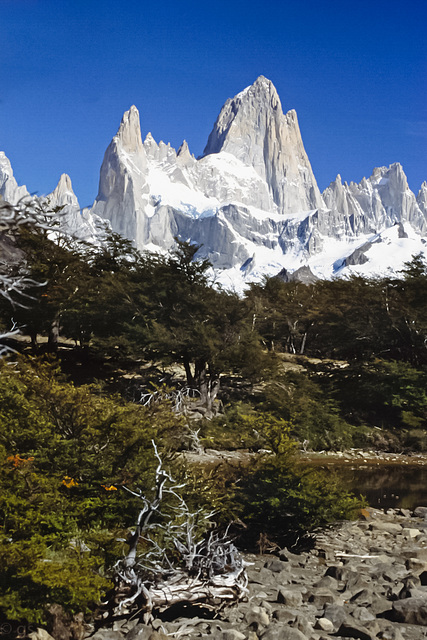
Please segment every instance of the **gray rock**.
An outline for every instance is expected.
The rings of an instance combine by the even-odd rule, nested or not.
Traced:
[[[395,627],[390,627],[382,631],[380,636],[381,640],[405,640],[405,639],[401,632],[399,628]]]
[[[357,604],[358,606],[371,605],[373,600],[373,596],[372,591],[367,589],[363,589],[355,594],[356,595],[353,595],[350,601],[353,603]]]
[[[427,517],[427,506],[419,506],[414,510],[413,515],[416,517],[424,519]]]
[[[270,619],[268,614],[266,610],[262,607],[258,606],[251,606],[251,607],[245,616],[246,621],[248,625],[253,626],[256,630],[260,627],[266,627],[270,624]]]
[[[398,599],[417,598],[426,598],[427,594],[427,587],[417,586],[419,587],[410,587],[412,588],[405,587],[400,591],[398,595]]]
[[[275,559],[265,563],[264,567],[275,573],[279,573],[286,569],[286,565],[284,561]]]
[[[375,521],[370,524],[370,529],[373,531],[378,531],[387,533],[395,535],[402,532],[402,528],[401,524],[393,522],[389,522]]]
[[[309,637],[311,634],[313,626],[309,621],[306,615],[299,613],[293,622],[291,622],[291,626],[296,628],[302,632],[305,635]]]
[[[119,631],[111,629],[106,628],[102,629],[101,627],[92,637],[91,635],[91,640],[123,640],[124,634]],[[148,635],[146,639],[148,640]],[[152,628],[150,631],[152,632]]]
[[[32,640],[54,640],[54,639],[45,629],[41,628],[37,628],[37,630],[32,632],[33,633],[28,634],[28,637]]]
[[[323,613],[323,617],[329,619],[333,624],[335,629],[338,629],[341,625],[343,623],[347,620],[348,614],[346,610],[343,606],[335,604],[326,606]]]
[[[277,620],[278,622],[282,622],[286,623],[293,622],[296,618],[296,613],[285,608],[275,609],[272,615],[273,619]]]
[[[391,609],[391,602],[385,597],[378,596],[374,598],[371,605],[370,609],[374,615],[378,616],[390,611]]]
[[[362,625],[365,625],[370,622],[376,619],[375,615],[366,607],[362,606],[358,606],[352,613],[352,617],[358,622]]]
[[[215,639],[218,640],[246,640],[246,635],[241,632],[234,629],[227,629],[215,635]]]
[[[277,600],[278,602],[287,606],[294,607],[298,607],[302,602],[302,596],[300,590],[291,590],[283,588],[279,588]]]
[[[398,622],[402,622],[410,624],[423,625],[427,625],[427,602],[426,598],[411,598],[413,597],[393,602],[392,607],[394,620]]]
[[[307,636],[303,634],[300,630],[290,626],[281,624],[277,624],[276,626],[268,628],[266,632],[261,636],[262,640],[307,640]]]
[[[314,588],[308,592],[308,602],[312,603],[319,608],[323,608],[325,605],[334,603],[338,597],[330,589],[323,587],[319,588]]]
[[[402,530],[402,535],[409,538],[410,539],[415,539],[420,536],[422,535],[422,533],[418,528],[404,527]]]
[[[256,571],[252,570],[253,571],[248,572],[250,582],[255,584],[259,584],[263,586],[271,583],[272,579],[272,572],[264,567],[263,566],[260,570]]]
[[[399,555],[403,558],[407,559],[414,558],[421,560],[427,561],[427,548],[420,546],[412,545],[407,547],[402,547],[399,552]]]
[[[410,571],[421,572],[427,569],[427,562],[418,558],[408,558],[405,563],[406,569]]]
[[[148,640],[153,628],[139,622],[135,627],[128,632],[125,636],[126,640]]]
[[[338,630],[338,635],[347,638],[355,638],[361,640],[375,640],[369,630],[362,626],[354,622],[349,621],[342,624]]]
[[[168,640],[168,636],[160,630],[153,630],[148,639],[149,640]]]
[[[322,617],[322,618],[317,619],[315,625],[314,624],[314,629],[318,629],[329,633],[334,631],[334,625],[332,621],[327,618]]]
[[[289,549],[283,548],[279,553],[279,557],[281,561],[292,563],[290,564],[300,565],[302,557],[302,556],[293,553],[288,550]]]
[[[315,583],[314,587],[323,587],[328,588],[332,590],[338,590],[338,581],[334,578],[333,577],[328,575],[329,576],[325,576]]]

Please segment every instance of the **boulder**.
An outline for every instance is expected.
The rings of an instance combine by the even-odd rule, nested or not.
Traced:
[[[414,516],[419,518],[426,519],[427,515],[427,506],[419,506],[414,510],[413,514]]]
[[[123,640],[124,636],[120,631],[106,628],[100,628],[96,633],[91,636],[91,640]],[[143,637],[137,640],[150,640],[148,635],[145,639],[144,635]],[[149,630],[152,632],[152,629]]]
[[[402,532],[402,528],[401,524],[393,522],[374,521],[370,525],[370,529],[373,531],[377,531],[389,534],[395,535]]]
[[[338,631],[338,635],[344,638],[353,638],[361,640],[374,640],[374,636],[370,633],[368,629],[354,622],[349,621],[342,624]]]
[[[323,612],[323,617],[329,619],[333,624],[335,629],[338,629],[341,625],[343,623],[347,620],[348,614],[346,610],[343,606],[336,604],[332,604],[326,606]]]
[[[125,640],[148,640],[149,637],[153,630],[153,628],[141,623],[139,623],[125,635]]]
[[[362,590],[353,595],[350,600],[353,603],[357,604],[358,606],[371,605],[373,600],[373,594],[371,590],[366,589],[362,589]]]
[[[327,632],[329,633],[334,631],[334,625],[332,621],[327,618],[322,617],[322,618],[317,619],[316,624],[315,622],[314,629],[315,629]]]
[[[215,640],[246,640],[246,635],[241,632],[237,630],[233,629],[228,629],[223,631],[216,634],[215,636]]]
[[[423,625],[427,625],[427,599],[424,597],[412,597],[393,602],[392,606],[393,618],[395,621],[410,624]]]
[[[279,588],[277,600],[280,603],[290,607],[297,607],[301,605],[302,601],[302,596],[300,591],[296,590],[291,590],[283,588]]]
[[[366,607],[362,606],[358,606],[351,614],[356,621],[362,625],[367,625],[367,623],[371,622],[376,619],[375,615]]]
[[[307,636],[298,629],[287,625],[282,624],[278,624],[277,626],[271,627],[261,636],[262,640],[307,640]]]
[[[327,604],[332,604],[337,600],[337,595],[333,593],[330,589],[323,587],[319,587],[308,591],[308,601],[314,605],[319,608],[323,608]]]
[[[270,621],[267,611],[263,607],[257,606],[251,606],[251,607],[244,617],[249,626],[253,626],[256,630],[260,627],[266,627],[269,625]]]

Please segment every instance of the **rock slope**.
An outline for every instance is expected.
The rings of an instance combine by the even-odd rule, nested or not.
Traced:
[[[167,638],[229,640],[326,640],[330,638],[358,638],[362,640],[420,640],[427,637],[427,507],[419,507],[412,516],[407,510],[385,512],[371,509],[366,510],[359,521],[342,523],[318,532],[314,548],[307,552],[296,554],[284,549],[276,556],[246,556],[250,563],[248,600],[217,612],[215,617],[205,617],[202,612],[179,616],[168,620],[157,618],[149,626],[139,622],[137,618],[130,620],[124,617],[86,636],[94,640],[163,640]]]

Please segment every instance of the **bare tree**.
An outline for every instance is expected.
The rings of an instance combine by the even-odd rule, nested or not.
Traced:
[[[136,527],[130,538],[128,554],[114,566],[115,594],[113,600],[113,605],[117,613],[130,612],[134,607],[143,612],[146,623],[151,619],[153,609],[162,611],[178,603],[184,604],[188,603],[199,604],[209,608],[217,608],[220,604],[241,599],[248,595],[247,584],[246,564],[226,532],[220,533],[212,521],[213,514],[201,511],[191,512],[179,492],[185,485],[177,485],[169,473],[165,471],[154,441],[155,454],[158,461],[153,499],[149,499],[139,490],[124,488],[144,504],[138,514]],[[174,517],[162,512],[162,503],[166,496],[172,500]],[[141,541],[147,552],[139,556],[138,547]],[[162,534],[156,539],[155,533]]]
[[[30,306],[32,298],[28,291],[35,286],[42,286],[26,275],[25,267],[22,263],[22,255],[15,247],[13,239],[15,233],[23,226],[38,227],[46,228],[49,223],[48,214],[42,219],[39,205],[33,199],[23,199],[15,205],[0,200],[0,297],[8,303],[12,309],[18,306]],[[6,340],[17,335],[19,331],[15,322],[11,317],[11,329],[0,335],[0,356],[4,355],[11,350],[4,342]]]

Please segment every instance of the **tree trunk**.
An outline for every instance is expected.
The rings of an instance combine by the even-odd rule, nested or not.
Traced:
[[[58,347],[59,333],[59,319],[55,318],[52,322],[49,328],[48,341],[48,351],[57,351]]]
[[[303,355],[304,353],[306,342],[307,336],[307,332],[305,332],[303,336],[300,351],[300,355]]]
[[[194,385],[194,377],[191,371],[190,362],[188,356],[184,353],[183,359],[183,363],[186,375],[188,388],[189,386],[191,389]]]
[[[196,362],[196,372],[195,376],[200,394],[200,399],[203,407],[206,408],[206,417],[211,417],[215,414],[213,410],[215,400],[219,391],[220,385],[220,380],[219,375],[215,374],[209,366],[209,370],[206,362],[200,360]]]

